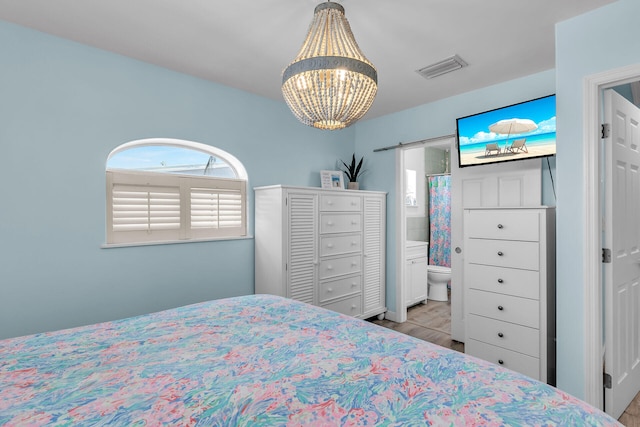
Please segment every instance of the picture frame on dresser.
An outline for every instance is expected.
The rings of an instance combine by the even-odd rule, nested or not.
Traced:
[[[321,186],[322,189],[339,190],[344,190],[344,179],[342,171],[320,170]]]

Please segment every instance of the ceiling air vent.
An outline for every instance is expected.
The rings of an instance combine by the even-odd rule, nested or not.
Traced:
[[[418,70],[416,72],[426,78],[429,79],[460,69],[469,65],[457,55],[453,56]]]

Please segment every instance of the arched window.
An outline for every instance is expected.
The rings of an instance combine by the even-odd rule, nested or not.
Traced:
[[[126,143],[113,150],[108,156],[106,170],[107,194],[107,244],[117,244],[178,241],[237,237],[246,236],[246,203],[247,173],[241,162],[229,153],[209,145],[188,141],[172,139],[146,139]]]

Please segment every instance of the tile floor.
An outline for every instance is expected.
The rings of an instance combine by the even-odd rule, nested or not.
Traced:
[[[464,344],[460,342],[452,340],[450,334],[450,302],[428,301],[427,305],[419,304],[408,309],[407,318],[407,322],[401,324],[386,320],[378,320],[375,318],[369,319],[374,323],[420,339],[462,352],[464,352]],[[619,419],[620,423],[627,427],[640,427],[640,392],[634,399]]]

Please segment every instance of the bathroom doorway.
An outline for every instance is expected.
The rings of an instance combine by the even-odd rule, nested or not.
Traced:
[[[405,150],[419,147],[432,147],[449,148],[451,179],[451,260],[450,278],[451,288],[449,296],[451,315],[451,339],[461,342],[465,342],[465,332],[463,278],[464,255],[462,214],[464,207],[489,207],[539,205],[541,198],[541,163],[539,159],[532,159],[519,162],[510,162],[462,169],[458,167],[458,161],[455,136],[450,136],[429,140],[401,147],[396,150],[397,214],[396,244],[397,248],[396,268],[398,273],[396,291],[395,312],[387,312],[389,320],[401,323],[407,320],[407,314],[405,301],[407,276],[404,269],[407,251],[407,229],[406,182]],[[423,172],[416,171],[416,177]]]
[[[451,152],[454,148],[455,138],[449,137],[403,147],[397,151],[400,159],[399,193],[402,197],[399,251],[403,271],[400,275],[400,290],[397,297],[403,303],[398,303],[396,321],[401,322],[407,320],[407,308],[423,302],[428,305],[429,298],[439,305],[439,311],[445,305],[450,318],[450,301],[449,290],[451,238],[450,227],[451,201]],[[440,283],[428,285],[427,280],[430,273],[432,278],[441,278]],[[437,325],[440,330],[443,325]]]

